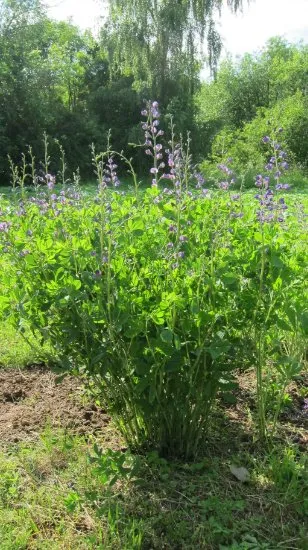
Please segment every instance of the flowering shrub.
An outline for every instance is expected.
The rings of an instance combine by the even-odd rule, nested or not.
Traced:
[[[228,395],[235,388],[234,371],[255,364],[260,366],[261,356],[269,352],[278,364],[284,353],[274,328],[278,325],[281,331],[293,331],[291,318],[296,320],[298,332],[302,330],[301,319],[302,301],[297,292],[303,281],[300,252],[296,247],[297,236],[291,234],[287,244],[282,242],[284,228],[277,215],[270,220],[256,212],[251,202],[244,208],[242,196],[229,193],[233,176],[228,166],[221,167],[229,182],[212,196],[204,186],[205,182],[192,165],[189,151],[172,137],[166,146],[161,142],[164,134],[159,127],[159,107],[156,101],[143,110],[146,154],[153,158],[152,186],[143,193],[121,193],[116,162],[117,154],[109,149],[106,153],[92,156],[100,188],[94,200],[82,196],[79,189],[64,188],[59,194],[52,177],[47,178],[47,193],[38,191],[35,197],[15,204],[3,204],[0,223],[1,251],[9,268],[3,272],[2,279],[6,292],[1,299],[1,306],[19,327],[28,326],[53,348],[56,359],[63,370],[85,374],[100,392],[128,444],[134,449],[153,448],[164,454],[191,457],[197,453],[207,426],[215,399],[221,391]],[[256,184],[264,190],[262,208],[268,207],[266,180],[259,175]],[[162,189],[160,184],[165,180],[169,186]]]

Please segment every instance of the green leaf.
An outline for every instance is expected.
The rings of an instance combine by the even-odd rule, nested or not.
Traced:
[[[173,343],[173,333],[170,329],[166,328],[161,331],[160,336],[161,340],[166,343],[171,344]]]

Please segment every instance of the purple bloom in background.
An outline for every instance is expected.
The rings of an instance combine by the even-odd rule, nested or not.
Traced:
[[[229,188],[229,182],[226,181],[224,182],[219,183],[219,187],[224,190],[228,190]]]
[[[158,173],[158,169],[154,167],[153,166],[150,170],[150,173],[153,174],[157,174]]]
[[[28,249],[24,249],[24,250],[20,252],[20,257],[24,257],[28,255],[29,253],[30,255],[30,251]]]
[[[308,398],[304,398],[303,409],[305,412],[308,411]]]
[[[277,184],[275,188],[277,189],[275,190],[279,190],[282,189],[286,190],[290,189],[291,186],[288,184]]]
[[[174,246],[175,245],[171,242],[170,241],[167,245],[168,250],[169,249],[172,249]]]
[[[169,226],[169,231],[172,232],[176,232],[176,226],[172,224]]]
[[[231,194],[231,199],[235,201],[239,200],[240,198],[240,194],[233,194],[232,196]]]
[[[185,254],[183,251],[181,251],[177,253],[177,257],[180,258],[184,258]]]
[[[51,190],[53,189],[56,182],[56,180],[55,176],[50,174],[46,174],[46,181],[48,189]]]
[[[187,242],[188,240],[187,236],[184,235],[180,235],[179,240],[181,242]]]
[[[264,136],[262,139],[263,142],[266,143],[270,142],[270,137],[268,136]]]
[[[94,273],[94,278],[99,279],[102,277],[102,272],[100,270],[96,270]]]
[[[11,224],[8,222],[0,222],[0,232],[8,232],[9,229]]]

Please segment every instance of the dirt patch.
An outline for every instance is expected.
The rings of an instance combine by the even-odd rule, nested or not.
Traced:
[[[68,428],[72,431],[79,434],[86,434],[97,433],[105,429],[108,425],[110,420],[105,411],[99,408],[94,404],[84,404],[80,380],[67,376],[60,384],[56,383],[56,375],[43,366],[24,370],[0,370],[0,444],[15,443],[22,441],[35,440],[46,426]]]

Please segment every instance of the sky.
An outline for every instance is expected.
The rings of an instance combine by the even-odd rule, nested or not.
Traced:
[[[218,19],[220,32],[224,41],[224,53],[229,52],[234,56],[249,52],[260,50],[271,36],[284,36],[289,42],[297,42],[301,39],[308,44],[308,0],[251,0],[250,5],[245,7],[242,14],[233,15],[227,8],[223,10],[222,17]],[[104,4],[108,0],[45,0],[45,4],[49,7],[49,15],[56,19],[65,19],[72,17],[74,23],[84,28],[98,29],[100,15],[104,13]]]

